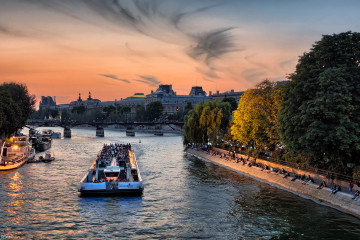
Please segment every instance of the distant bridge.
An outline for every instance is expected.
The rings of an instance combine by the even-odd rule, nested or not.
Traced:
[[[96,136],[104,137],[104,127],[113,125],[118,126],[124,128],[129,136],[134,136],[136,131],[142,131],[153,132],[157,135],[162,135],[164,131],[172,132],[176,133],[180,133],[184,122],[174,121],[148,122],[111,122],[81,121],[77,121],[73,120],[69,121],[62,121],[40,120],[28,120],[26,127],[30,128],[39,127],[60,127],[64,128],[64,137],[71,137],[71,128],[78,126],[84,125],[88,126],[92,126],[96,128]]]

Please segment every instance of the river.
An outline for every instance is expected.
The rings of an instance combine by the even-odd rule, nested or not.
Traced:
[[[106,129],[104,138],[95,137],[95,129],[72,129],[72,139],[54,139],[51,151],[55,151],[56,161],[49,163],[37,163],[27,164],[19,169],[0,173],[0,239],[81,239],[175,239],[195,238],[228,239],[360,239],[360,220],[352,216],[302,198],[290,193],[240,175],[228,170],[192,157],[187,157],[183,152],[181,136],[168,134],[160,137],[145,133],[136,133],[136,137],[126,137],[124,132]],[[131,143],[135,151],[145,188],[142,197],[107,197],[79,198],[77,190],[78,184],[103,144],[116,142]],[[63,131],[59,128],[51,128],[57,131]]]

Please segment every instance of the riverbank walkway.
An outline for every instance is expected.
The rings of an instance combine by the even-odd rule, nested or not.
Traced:
[[[318,203],[333,207],[341,211],[349,213],[360,218],[360,198],[357,201],[353,200],[354,194],[357,189],[355,188],[352,194],[341,191],[339,191],[334,194],[330,188],[328,187],[319,188],[320,183],[309,182],[298,179],[293,180],[294,176],[291,171],[285,170],[291,175],[284,178],[285,174],[280,173],[281,169],[280,167],[267,169],[263,167],[258,167],[250,161],[250,166],[248,163],[244,164],[243,162],[236,159],[231,159],[231,156],[227,157],[223,155],[225,153],[203,151],[191,147],[185,150],[186,153],[201,159],[205,160],[247,176],[291,192],[305,198],[313,200]],[[260,159],[257,161],[265,161]]]

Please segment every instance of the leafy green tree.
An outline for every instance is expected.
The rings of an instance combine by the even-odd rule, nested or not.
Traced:
[[[86,110],[85,106],[81,105],[79,106],[72,107],[74,108],[70,111],[73,113],[75,113],[81,115],[85,113],[86,111]]]
[[[4,83],[0,85],[0,114],[1,116],[0,135],[4,134],[8,136],[12,133],[23,127],[28,119],[34,111],[35,102],[35,96],[29,94],[26,86],[22,84],[12,83]]]
[[[65,109],[65,111],[64,109],[61,113],[61,120],[62,122],[66,122],[70,120],[70,115],[69,111]]]
[[[5,136],[9,136],[12,133],[16,132],[19,128],[23,127],[22,118],[21,120],[22,113],[20,108],[12,99],[10,93],[9,93],[5,91],[0,91],[0,136],[4,134]]]
[[[127,114],[131,112],[131,108],[128,106],[118,106],[116,109],[118,114],[123,115],[123,114]],[[113,107],[112,105],[111,107]]]
[[[30,95],[26,86],[22,84],[14,83],[4,83],[0,85],[0,91],[6,91],[10,96],[13,102],[20,108],[20,112],[17,117],[18,117],[18,121],[20,125],[24,126],[26,122],[31,115],[35,110],[34,107],[36,102],[35,97],[34,95]]]
[[[190,103],[192,102],[187,102],[187,103],[184,109],[184,116],[188,114],[193,108],[192,104]]]
[[[138,104],[137,106],[136,104],[136,115],[135,117],[137,121],[144,121],[145,119],[145,109],[143,105]]]
[[[207,143],[217,144],[219,140],[219,136],[221,135],[221,127],[224,122],[228,123],[230,114],[230,103],[222,103],[218,101],[207,101],[198,103],[193,110],[192,110],[185,116],[183,130],[184,144],[192,143],[196,144]]]
[[[156,119],[160,119],[161,116],[163,111],[163,106],[161,102],[157,101],[153,102],[152,102],[146,105],[146,113],[148,120],[152,121]]]
[[[222,102],[229,102],[231,106],[231,112],[235,111],[237,109],[238,105],[235,98],[233,97],[224,97],[226,98],[222,99]]]
[[[234,140],[243,145],[248,146],[262,150],[267,150],[274,151],[279,142],[279,135],[278,130],[279,126],[278,121],[278,115],[280,108],[281,97],[280,96],[280,91],[276,84],[269,81],[270,80],[265,80],[254,89],[247,90],[241,97],[238,108],[234,113],[234,119],[231,131]]]
[[[220,130],[222,136],[228,132],[229,130],[229,125],[232,113],[231,108],[231,104],[228,102],[220,102],[219,108],[220,107],[222,113],[222,117],[221,121]]]
[[[306,53],[300,58],[295,71],[290,77],[291,81],[284,86],[283,102],[279,120],[281,137],[283,143],[292,151],[297,152],[311,159],[310,163],[314,166],[334,170],[344,170],[346,162],[351,162],[359,164],[360,148],[360,33],[346,32],[332,35],[324,35],[320,41],[316,42],[310,52]]]

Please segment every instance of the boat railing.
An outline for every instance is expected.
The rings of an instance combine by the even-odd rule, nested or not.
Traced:
[[[137,162],[135,153],[132,151],[132,154],[134,162],[136,166],[137,171],[138,181],[140,181],[141,183],[142,180],[139,169]]]

